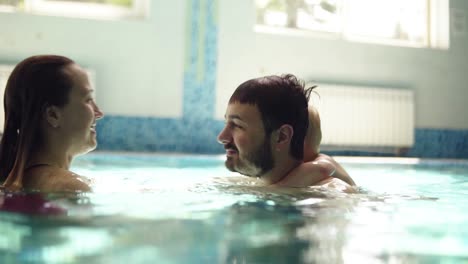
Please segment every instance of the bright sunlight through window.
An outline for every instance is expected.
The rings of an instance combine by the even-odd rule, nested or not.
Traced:
[[[53,0],[0,0],[0,12],[23,12],[44,15],[61,16],[96,19],[117,19],[140,18],[146,17],[147,9],[148,11],[149,0]]]
[[[449,0],[255,0],[256,12],[256,28],[257,32],[281,33],[295,31],[315,32],[339,35],[345,39],[357,41],[403,46],[424,47],[447,49],[449,45]]]

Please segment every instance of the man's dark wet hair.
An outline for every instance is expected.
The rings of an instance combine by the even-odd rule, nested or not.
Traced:
[[[262,77],[249,80],[241,84],[235,91],[229,100],[229,104],[239,102],[237,103],[256,105],[260,111],[266,135],[270,136],[272,132],[285,124],[291,125],[293,129],[293,134],[291,142],[290,154],[297,160],[303,160],[303,145],[308,126],[308,103],[311,91],[316,87],[305,88],[304,82],[299,80],[293,74],[288,74],[279,76],[275,75]]]

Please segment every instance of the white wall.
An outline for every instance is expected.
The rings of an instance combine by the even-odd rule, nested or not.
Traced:
[[[186,0],[152,0],[150,7],[150,16],[147,20],[121,21],[103,21],[69,18],[40,16],[24,14],[12,14],[0,13],[0,63],[16,63],[30,55],[50,53],[68,56],[84,66],[93,69],[96,73],[96,95],[98,103],[106,114],[133,116],[182,117],[182,96],[184,65]]]
[[[465,86],[468,82],[468,37],[466,33],[452,36],[450,50],[421,49],[367,44],[334,39],[293,36],[287,37],[276,35],[253,33],[254,13],[251,0],[220,0],[216,100],[216,118],[223,118],[227,100],[236,86],[247,79],[267,74],[291,72],[307,80],[379,86],[400,87],[412,89],[416,92],[416,127],[423,128],[468,129],[468,90]],[[96,70],[97,101],[106,113],[131,116],[182,117],[182,108],[185,46],[190,47],[190,43],[186,43],[186,6],[188,1],[178,0],[152,0],[150,18],[139,21],[100,21],[70,18],[0,13],[0,63],[15,63],[32,54],[49,53],[61,54],[71,57],[84,66]],[[468,0],[451,0],[451,8],[468,12]]]
[[[250,78],[269,74],[292,73],[308,81],[314,80],[318,82],[343,83],[379,86],[399,87],[413,89],[416,94],[416,128],[468,129],[468,90],[466,86],[468,82],[468,38],[466,34],[451,37],[450,50],[423,49],[369,44],[346,41],[339,39],[304,36],[286,36],[253,32],[254,20],[253,0],[238,0],[234,2],[229,0],[220,0],[219,40],[216,106],[216,118],[222,118],[229,96],[240,83]],[[451,8],[468,11],[468,1],[451,0]]]

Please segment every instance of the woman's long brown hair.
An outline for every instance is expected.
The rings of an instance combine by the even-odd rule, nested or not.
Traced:
[[[0,143],[0,181],[4,180],[3,187],[15,190],[22,188],[23,175],[32,152],[36,150],[42,143],[43,137],[41,134],[41,123],[46,107],[53,105],[60,107],[64,106],[68,100],[68,96],[72,87],[71,79],[65,74],[63,70],[66,66],[74,63],[72,60],[62,56],[50,55],[31,56],[24,60],[17,65],[9,77],[5,90],[4,100],[5,120],[3,134]]]

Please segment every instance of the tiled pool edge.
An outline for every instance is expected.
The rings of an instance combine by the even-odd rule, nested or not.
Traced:
[[[98,135],[98,150],[109,151],[159,152],[206,154],[223,154],[223,149],[216,139],[223,126],[223,121],[210,119],[205,120],[158,118],[107,116],[98,123],[97,129]],[[401,156],[405,157],[460,159],[468,159],[468,130],[415,129],[415,145],[406,153]],[[332,155],[349,156],[395,156],[394,154],[351,150],[344,150],[324,152]]]

